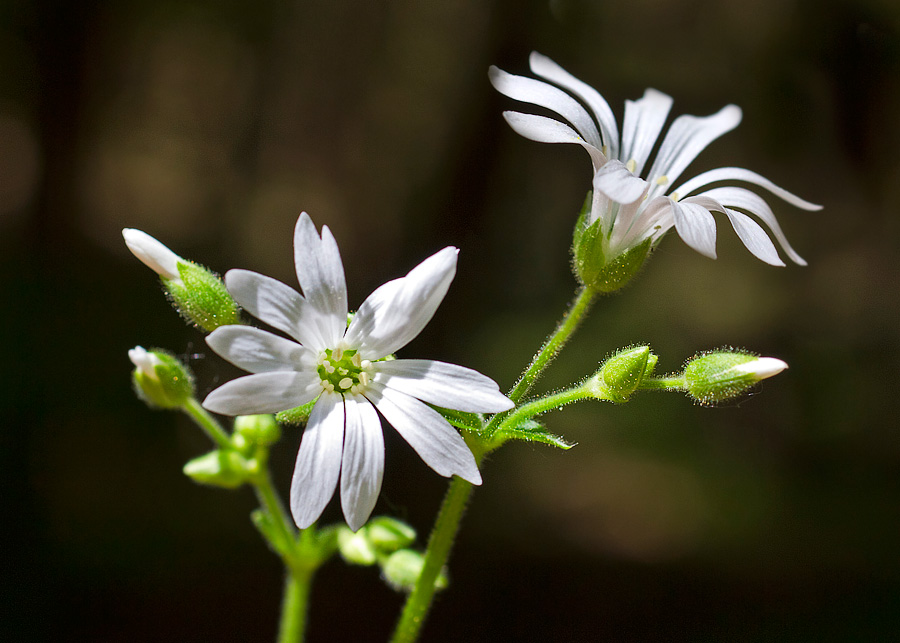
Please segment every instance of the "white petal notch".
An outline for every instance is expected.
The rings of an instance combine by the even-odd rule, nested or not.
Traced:
[[[338,487],[345,520],[354,532],[366,523],[376,504],[384,474],[384,442],[381,416],[391,424],[433,470],[444,476],[457,475],[477,485],[482,481],[474,457],[460,434],[430,405],[473,413],[496,413],[513,407],[493,380],[471,369],[436,361],[386,359],[417,336],[435,313],[455,277],[458,249],[449,247],[437,252],[404,276],[378,287],[364,302],[348,327],[346,284],[338,247],[327,226],[319,233],[305,212],[295,226],[295,263],[302,294],[280,282],[249,271],[233,270],[226,275],[226,287],[246,310],[290,338],[249,326],[232,325],[220,328],[206,338],[210,347],[228,361],[252,373],[217,388],[202,403],[208,410],[228,415],[275,413],[316,400],[300,445],[291,486],[291,511],[298,526],[305,529],[318,520]]]
[[[772,266],[784,266],[773,239],[793,263],[806,266],[805,260],[790,246],[770,207],[758,195],[745,189],[723,186],[695,196],[695,192],[714,183],[737,180],[757,185],[796,207],[810,211],[822,208],[793,195],[756,173],[738,168],[721,168],[707,171],[673,189],[673,184],[707,146],[739,125],[743,114],[737,105],[727,105],[712,115],[702,117],[683,115],[676,117],[659,144],[673,103],[672,97],[651,88],[637,101],[626,100],[621,139],[616,129],[616,120],[606,100],[597,91],[545,56],[533,51],[529,60],[532,73],[544,81],[513,75],[492,67],[488,75],[495,88],[506,96],[556,112],[565,122],[539,115],[504,111],[504,119],[523,137],[540,142],[580,144],[592,156],[594,196],[588,222],[602,221],[606,239],[602,254],[610,262],[649,239],[653,249],[673,226],[688,245],[707,257],[715,258],[716,223],[713,213],[728,219],[743,244],[756,257]],[[708,195],[716,200],[714,208],[696,198]],[[657,143],[658,147],[649,170],[645,170]],[[728,189],[731,202],[719,197]]]

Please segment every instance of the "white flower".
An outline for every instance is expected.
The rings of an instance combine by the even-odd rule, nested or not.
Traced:
[[[168,280],[180,283],[181,279],[178,267],[178,262],[185,263],[185,261],[158,240],[142,231],[135,229],[125,228],[122,232],[127,246],[136,257],[162,277]]]
[[[807,263],[790,247],[769,205],[758,195],[742,187],[720,187],[699,191],[714,183],[735,180],[757,185],[805,211],[822,209],[790,193],[750,170],[728,167],[707,171],[672,189],[674,182],[708,144],[740,124],[741,108],[730,104],[709,117],[682,115],[674,120],[658,149],[649,171],[644,170],[668,115],[673,99],[651,88],[638,101],[626,101],[621,143],[615,118],[606,100],[595,90],[546,57],[533,51],[530,57],[531,72],[549,82],[513,75],[491,66],[489,77],[496,90],[509,97],[545,108],[560,115],[572,126],[544,116],[505,111],[504,116],[515,131],[527,138],[541,142],[580,144],[589,153],[594,167],[593,198],[588,225],[600,219],[608,257],[618,256],[649,238],[654,246],[673,225],[686,244],[703,254],[715,259],[716,224],[711,212],[724,213],[748,250],[764,262],[784,266],[768,234],[747,212],[764,222],[790,259],[803,266]]]
[[[404,277],[385,283],[367,298],[347,326],[348,308],[344,272],[336,242],[326,226],[319,235],[308,214],[301,214],[294,233],[296,273],[304,295],[278,281],[253,272],[231,269],[224,278],[231,294],[247,311],[296,341],[248,326],[222,326],[207,337],[208,344],[225,359],[254,374],[235,379],[213,391],[202,404],[209,410],[228,415],[271,413],[297,407],[317,398],[300,445],[291,487],[290,507],[298,527],[305,528],[317,520],[333,494],[340,477],[342,509],[347,523],[355,531],[367,521],[381,488],[384,462],[384,444],[379,413],[391,424],[433,470],[444,476],[458,475],[476,485],[482,482],[474,457],[458,432],[429,404],[467,412],[499,412],[513,407],[494,381],[468,368],[430,360],[384,360],[419,334],[442,301],[455,274],[458,249],[449,246],[421,263]]]

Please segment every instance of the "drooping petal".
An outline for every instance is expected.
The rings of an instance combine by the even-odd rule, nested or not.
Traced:
[[[468,412],[499,412],[513,408],[513,403],[499,391],[498,385],[491,379],[471,369],[452,364],[429,360],[413,360],[401,359],[376,363],[374,381],[428,403],[445,408]]]
[[[322,390],[320,378],[316,372],[277,371],[250,375],[238,378],[227,383],[212,391],[203,402],[203,407],[213,412],[231,416],[273,413],[299,406],[313,400]]]
[[[305,529],[318,519],[334,493],[341,470],[345,418],[343,398],[338,394],[323,393],[313,409],[303,435],[292,478],[290,494],[290,507],[295,522],[299,528]]]
[[[605,164],[608,159],[599,149],[585,141],[574,129],[559,121],[542,116],[507,111],[502,114],[514,131],[524,137],[538,142],[557,143],[572,143],[580,145],[590,154],[595,171]]]
[[[761,226],[748,216],[737,211],[726,208],[725,212],[735,231],[745,246],[754,256],[767,263],[774,266],[786,266],[780,258],[774,245],[766,232]]]
[[[647,182],[631,173],[620,160],[610,160],[594,175],[593,184],[594,189],[603,193],[615,202],[625,204],[634,202],[643,196],[647,186]]]
[[[607,155],[611,158],[617,158],[619,145],[616,119],[607,101],[592,87],[573,76],[549,58],[537,52],[532,52],[529,59],[531,69],[534,74],[563,87],[583,100],[591,110],[600,128],[603,143],[607,148]]]
[[[229,270],[225,276],[226,287],[238,303],[251,314],[273,327],[286,333],[305,346],[317,352],[322,350],[328,346],[320,331],[322,313],[310,305],[294,289],[279,281],[257,273],[245,270]]]
[[[622,151],[619,157],[624,163],[634,160],[636,165],[634,173],[639,176],[660,133],[672,104],[672,98],[665,94],[653,89],[647,89],[643,97],[636,101],[627,100],[623,125],[622,144]]]
[[[674,225],[674,216],[672,206],[673,201],[667,197],[657,197],[642,205],[628,223],[624,218],[617,222],[610,239],[610,246],[614,249],[625,249],[633,247],[649,237],[657,239]]]
[[[385,418],[412,447],[429,467],[441,475],[447,477],[457,475],[474,484],[481,484],[481,476],[471,452],[460,434],[437,412],[420,401],[401,392],[387,387],[373,381],[366,390],[366,396]]]
[[[543,107],[558,114],[575,127],[579,134],[589,143],[599,149],[602,145],[600,135],[594,122],[588,112],[575,99],[556,87],[547,83],[526,77],[513,75],[491,65],[488,78],[497,91],[513,99]]]
[[[364,358],[374,360],[393,353],[417,336],[432,317],[445,295],[455,275],[458,249],[447,247],[422,262],[404,277],[388,282],[377,289],[363,302],[347,330],[345,339],[348,345],[358,349]]]
[[[735,105],[727,105],[713,115],[702,117],[683,115],[676,118],[666,135],[660,147],[648,176],[651,181],[664,176],[666,181],[661,183],[659,190],[664,190],[664,185],[669,185],[676,180],[690,163],[704,149],[712,142],[738,125],[743,117],[740,108]]]
[[[294,254],[297,276],[306,301],[323,314],[318,319],[312,320],[318,323],[320,333],[329,347],[336,346],[345,331],[348,309],[345,276],[338,248],[333,236],[327,226],[323,226],[321,238],[308,214],[304,212],[300,216],[295,227],[294,244]]]
[[[738,208],[756,216],[768,226],[781,246],[792,261],[802,266],[807,265],[806,261],[793,249],[787,240],[773,212],[764,199],[758,195],[744,188],[732,187],[715,188],[703,193],[716,199],[729,208]]]
[[[716,227],[713,215],[705,208],[699,205],[688,202],[677,202],[672,199],[671,204],[676,229],[679,235],[690,247],[704,255],[716,259],[715,243],[716,239]]]
[[[233,364],[252,373],[259,373],[277,371],[287,371],[316,370],[316,356],[312,351],[297,343],[255,327],[239,325],[229,325],[217,328],[206,339],[207,344],[218,354]]]
[[[724,167],[702,173],[685,182],[674,191],[682,196],[686,196],[695,191],[707,185],[720,181],[735,180],[744,181],[764,188],[789,203],[804,210],[815,211],[822,210],[822,206],[811,203],[799,197],[776,185],[769,180],[754,172],[746,169],[734,167]]]
[[[375,409],[369,401],[360,396],[346,396],[344,405],[346,417],[343,452],[341,468],[341,503],[344,516],[348,525],[352,531],[356,531],[365,524],[371,514],[381,489],[384,466],[384,445],[381,421]]]

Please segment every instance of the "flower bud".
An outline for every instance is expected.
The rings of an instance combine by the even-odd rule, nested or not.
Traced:
[[[382,516],[371,519],[366,527],[368,539],[377,550],[384,552],[392,552],[411,545],[415,541],[416,533],[412,527],[394,518]]]
[[[760,381],[778,374],[788,367],[784,361],[769,357],[759,357],[746,353],[734,351],[716,351],[698,356],[689,361],[683,374],[685,388],[690,396],[702,404],[710,404],[727,400],[739,395]]]
[[[338,530],[337,538],[338,550],[346,562],[353,564],[367,566],[374,564],[377,558],[375,549],[370,541],[365,527],[354,533],[349,528],[343,527]]]
[[[281,436],[281,430],[274,417],[268,413],[260,415],[239,416],[234,419],[234,434],[232,439],[238,449],[244,450],[255,445],[268,446],[278,441]]]
[[[424,557],[421,553],[408,549],[402,549],[391,554],[382,566],[383,577],[395,590],[409,592],[414,588],[424,566]],[[448,586],[448,579],[446,573],[442,570],[435,581],[435,587],[442,590]]]
[[[246,482],[248,478],[256,472],[257,464],[255,460],[248,460],[234,450],[216,450],[193,459],[186,464],[183,469],[184,474],[201,484],[216,486],[229,489],[237,488]]]
[[[656,355],[651,352],[649,346],[641,346],[623,349],[608,359],[586,385],[596,397],[616,402],[625,402],[637,390],[644,378],[652,375],[658,359]]]
[[[123,236],[129,249],[144,263],[159,275],[174,306],[189,323],[209,332],[220,326],[241,323],[239,306],[228,292],[222,280],[213,272],[199,265],[181,258],[156,239],[137,229],[123,229]]]
[[[179,408],[194,396],[193,378],[188,368],[171,355],[158,349],[148,351],[138,346],[128,351],[129,358],[135,366],[132,377],[136,393],[149,405],[165,409]]]

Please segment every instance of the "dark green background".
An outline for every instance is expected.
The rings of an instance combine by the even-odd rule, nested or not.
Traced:
[[[508,387],[574,292],[567,257],[571,229],[590,179],[587,155],[577,147],[540,145],[514,135],[500,116],[517,105],[492,91],[485,72],[490,64],[525,74],[529,50],[541,51],[602,92],[621,119],[623,101],[653,86],[675,97],[674,113],[710,114],[731,101],[744,108],[744,123],[705,152],[685,176],[725,164],[751,168],[826,209],[811,214],[770,199],[791,241],[811,265],[775,269],[753,259],[720,220],[719,260],[711,262],[670,235],[630,289],[599,302],[587,324],[539,386],[548,391],[588,374],[612,349],[639,341],[653,345],[663,370],[676,370],[694,351],[733,344],[785,359],[792,367],[752,396],[721,408],[703,408],[678,395],[640,395],[626,406],[584,405],[546,416],[549,428],[580,444],[567,454],[532,445],[511,445],[490,458],[451,563],[452,587],[438,600],[424,637],[428,641],[872,641],[893,639],[900,624],[900,442],[897,431],[900,84],[900,13],[895,2],[650,0],[314,2],[6,2],[0,8],[0,332],[5,364],[0,388],[4,523],[4,640],[67,641],[265,641],[274,638],[282,573],[249,524],[252,494],[196,487],[179,470],[210,445],[184,418],[148,410],[131,394],[127,350],[135,345],[163,346],[190,358],[204,393],[234,375],[168,307],[152,274],[127,253],[119,229],[139,227],[212,269],[249,268],[292,282],[291,229],[301,209],[334,230],[346,265],[351,305],[447,244],[461,248],[458,276],[435,320],[400,356],[443,359],[477,368]],[[384,640],[402,601],[369,570],[334,562],[322,569],[313,591],[310,641]],[[402,517],[426,535],[445,485],[387,428],[387,470],[379,511]],[[274,455],[277,483],[286,492],[299,433],[289,431]]]

